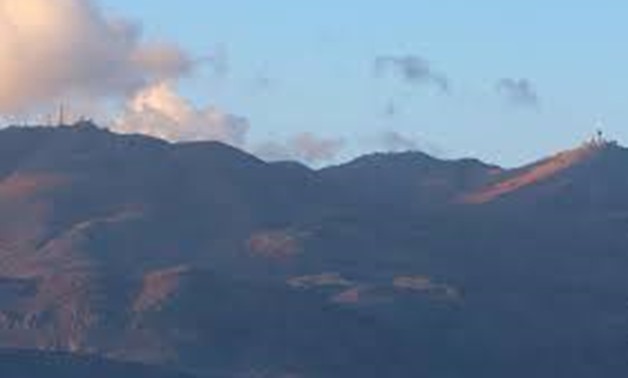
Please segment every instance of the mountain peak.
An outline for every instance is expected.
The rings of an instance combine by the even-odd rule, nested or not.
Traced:
[[[386,167],[403,165],[410,166],[415,166],[420,164],[435,163],[439,161],[439,160],[432,156],[420,151],[409,151],[407,152],[378,152],[364,155],[355,159],[347,164],[356,167],[363,167],[367,166],[372,167]]]
[[[595,160],[616,151],[624,151],[617,142],[604,139],[600,133],[597,136],[570,150],[563,151],[525,167],[506,172],[489,185],[463,197],[462,202],[470,204],[483,204],[530,186],[535,185],[548,180],[576,167]]]

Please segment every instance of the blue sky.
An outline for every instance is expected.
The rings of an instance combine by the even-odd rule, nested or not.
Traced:
[[[601,124],[609,137],[627,143],[628,129],[623,123],[628,119],[628,76],[624,74],[628,61],[628,51],[624,38],[628,33],[628,3],[608,0],[529,0],[523,1],[483,0],[370,0],[265,1],[253,0],[211,1],[99,0],[108,10],[141,21],[148,38],[174,40],[199,57],[217,51],[229,58],[227,75],[215,75],[208,70],[183,84],[183,89],[195,102],[208,102],[249,119],[252,139],[261,140],[307,131],[329,137],[340,137],[350,141],[343,158],[378,148],[375,139],[380,132],[393,131],[415,138],[425,150],[447,157],[471,156],[506,165],[518,164],[579,143]],[[432,70],[447,77],[452,89],[447,93],[428,83],[408,83],[392,75],[374,75],[374,60],[380,57],[416,56],[428,61]],[[501,79],[526,80],[539,99],[535,106],[509,101],[504,92],[495,89]],[[389,104],[395,104],[395,115],[388,114]]]

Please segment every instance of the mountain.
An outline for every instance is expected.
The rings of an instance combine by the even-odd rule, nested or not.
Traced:
[[[624,206],[623,195],[628,183],[623,171],[628,161],[626,150],[615,143],[602,141],[600,142],[588,142],[577,148],[557,154],[533,164],[498,175],[490,184],[465,196],[462,201],[471,204],[489,203],[495,201],[508,202],[517,202],[526,206],[536,204],[542,208],[561,206],[560,210],[565,211],[569,207],[603,207],[607,210],[618,209]]]
[[[628,372],[625,356],[627,243],[626,222],[628,150],[610,142],[588,144],[518,169],[506,169],[469,159],[445,161],[418,152],[368,155],[345,164],[316,171],[294,162],[268,163],[230,146],[215,142],[173,144],[140,135],[118,135],[85,122],[73,126],[0,129],[0,348],[61,353],[80,362],[84,355],[152,365],[204,377],[453,377],[468,376],[497,377],[624,377]],[[34,353],[26,358],[48,362],[48,355]],[[31,361],[17,364],[26,369]]]
[[[481,187],[494,176],[503,172],[503,168],[485,164],[475,159],[464,159],[453,161],[440,160],[420,152],[406,152],[402,153],[380,153],[364,156],[343,165],[323,169],[320,173],[328,181],[334,184],[341,190],[345,190],[362,202],[381,205],[385,207],[398,206],[405,208],[411,207],[418,210],[424,210],[449,204],[455,197]]]
[[[135,364],[106,361],[95,357],[81,357],[58,353],[50,353],[4,350],[0,350],[0,370],[4,377],[15,378],[83,378],[88,376],[95,378],[108,378],[112,377],[123,378],[194,378],[190,375],[161,371],[151,367]]]

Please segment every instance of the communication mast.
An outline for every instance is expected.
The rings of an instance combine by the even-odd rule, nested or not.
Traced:
[[[597,121],[595,127],[595,132],[591,139],[590,144],[596,147],[600,147],[604,146],[609,143],[608,142],[605,137],[603,130],[604,125],[602,121]]]
[[[604,135],[602,130],[600,129],[599,129],[596,131],[595,142],[597,145],[601,145],[605,143]]]
[[[66,116],[65,111],[66,113],[65,104],[63,103],[61,103],[59,107],[58,120],[58,125],[61,126],[65,125],[65,120]]]

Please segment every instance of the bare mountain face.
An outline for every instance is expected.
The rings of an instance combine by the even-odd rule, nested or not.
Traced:
[[[507,170],[473,160],[443,161],[418,153],[368,155],[344,165],[316,171],[294,163],[268,163],[221,143],[172,144],[142,136],[120,136],[85,123],[68,128],[11,128],[0,131],[0,347],[63,352],[166,366],[202,377],[458,377],[462,376],[509,377],[620,377],[626,376],[627,286],[628,152],[613,143],[589,144],[519,169]]]
[[[517,202],[528,205],[538,204],[539,211],[548,206],[561,206],[562,210],[576,209],[605,210],[619,209],[625,202],[622,198],[628,180],[622,171],[628,161],[626,150],[611,142],[598,141],[586,143],[575,149],[563,152],[528,166],[510,171],[505,171],[489,184],[463,197],[461,201],[471,204],[486,204],[492,202]]]

